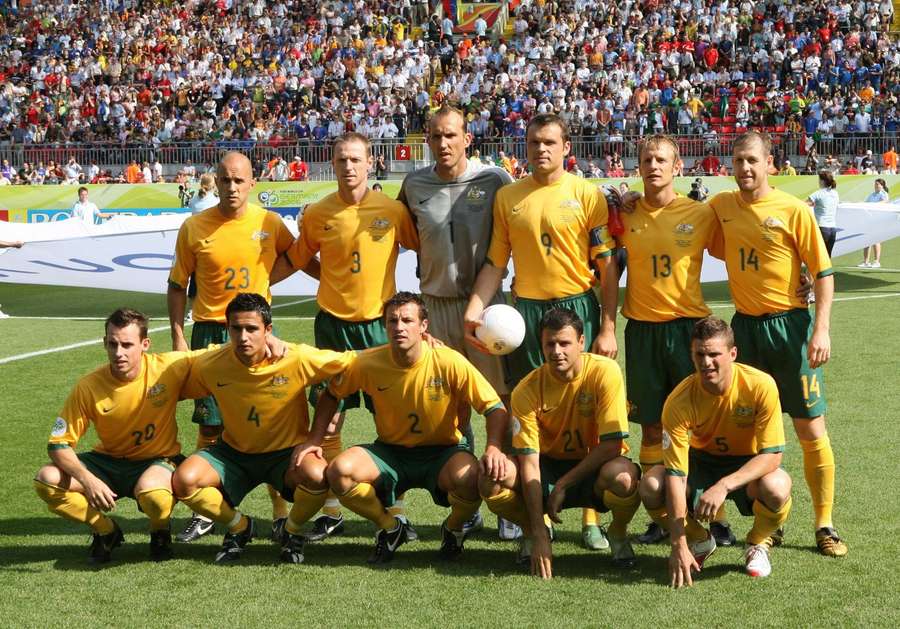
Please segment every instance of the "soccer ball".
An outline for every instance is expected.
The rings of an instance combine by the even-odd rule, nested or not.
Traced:
[[[485,345],[493,355],[505,355],[511,353],[522,343],[526,331],[524,319],[513,307],[501,304],[496,304],[485,309],[482,314],[482,325],[475,329],[475,336]]]

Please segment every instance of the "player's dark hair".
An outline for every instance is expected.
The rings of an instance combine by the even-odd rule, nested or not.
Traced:
[[[836,183],[833,175],[830,171],[823,170],[818,173],[818,177],[820,182],[825,185],[826,188],[831,189],[836,189]]]
[[[110,327],[121,329],[133,324],[138,325],[141,340],[147,338],[148,332],[148,317],[139,311],[126,307],[121,307],[114,311],[106,320],[104,326],[104,334],[107,335]]]
[[[693,328],[691,336],[692,341],[696,340],[701,342],[720,337],[724,338],[729,349],[735,346],[733,331],[727,322],[714,316],[708,316],[696,322]]]
[[[771,138],[767,133],[755,131],[747,131],[738,137],[733,144],[733,151],[745,148],[752,143],[757,142],[763,147],[765,156],[771,155],[772,145]]]
[[[260,316],[265,326],[271,325],[272,321],[271,307],[264,297],[255,293],[241,293],[231,300],[226,308],[226,320],[229,321],[233,313],[247,312],[257,312]]]
[[[886,182],[884,178],[877,178],[874,182],[879,183],[884,190],[887,191],[887,186]]]
[[[577,336],[580,337],[584,334],[584,324],[581,318],[573,310],[562,307],[553,307],[544,312],[538,328],[538,339],[542,338],[543,330],[548,330],[556,333],[566,327],[572,327],[575,331]]]
[[[549,113],[545,113],[534,116],[529,122],[526,128],[526,138],[532,128],[541,129],[550,125],[557,125],[560,129],[562,137],[562,141],[566,142],[570,141],[570,136],[568,126],[564,119],[555,114]]]
[[[88,189],[84,186],[80,186],[77,191],[77,192],[80,196],[81,191],[89,192],[88,191]]]
[[[401,307],[412,302],[418,306],[420,320],[428,320],[428,313],[426,305],[419,295],[405,291],[399,291],[385,303],[383,317],[387,317],[388,310]]]

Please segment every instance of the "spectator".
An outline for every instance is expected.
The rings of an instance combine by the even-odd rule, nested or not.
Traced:
[[[63,169],[64,179],[63,183],[71,185],[78,184],[80,180],[83,171],[81,166],[77,162],[75,156],[71,156]]]
[[[299,155],[295,155],[293,160],[290,164],[289,169],[289,180],[294,181],[307,181],[309,176],[309,168]]]
[[[781,169],[778,174],[784,176],[797,176],[797,171],[791,164],[789,160],[785,160],[783,165]]]
[[[93,226],[98,218],[102,219],[111,217],[111,214],[101,213],[97,205],[90,201],[88,197],[89,193],[87,188],[83,186],[78,189],[78,199],[73,205],[71,209],[71,218],[80,221],[85,225]]]

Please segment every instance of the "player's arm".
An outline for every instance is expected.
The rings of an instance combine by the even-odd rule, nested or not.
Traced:
[[[481,324],[481,315],[501,286],[505,269],[495,266],[490,260],[486,260],[478,274],[467,306],[464,315],[465,335],[466,341],[484,353],[489,353],[487,348],[475,335],[475,331]]]
[[[596,475],[601,466],[610,460],[620,455],[622,448],[622,439],[609,439],[602,441],[595,447],[574,467],[561,477],[557,481],[547,500],[547,514],[554,522],[561,523],[559,512],[565,499],[566,490],[587,477]]]
[[[546,579],[552,578],[552,549],[548,531],[545,525],[539,461],[539,454],[535,453],[519,454],[518,457],[521,485],[533,543],[531,559],[531,570],[533,575]]]
[[[20,248],[24,245],[24,241],[6,241],[0,240],[0,248]]]
[[[695,508],[695,517],[701,521],[712,521],[719,508],[725,501],[729,493],[746,485],[750,482],[758,479],[778,468],[781,463],[782,452],[759,453],[733,473],[720,479],[716,484],[706,490],[701,496]]]
[[[102,511],[111,511],[115,506],[116,494],[101,480],[89,471],[78,458],[73,449],[67,446],[55,447],[51,446],[48,451],[51,462],[65,474],[75,479],[84,488],[84,492],[89,504],[93,507]]]
[[[814,326],[807,350],[810,367],[815,368],[827,363],[830,358],[830,316],[834,293],[834,275],[828,275],[815,280],[814,287],[816,298],[815,308],[816,312]]]
[[[618,304],[618,293],[619,271],[618,265],[615,255],[611,255],[595,259],[595,266],[601,279],[601,318],[599,331],[591,346],[591,352],[615,359],[617,355],[617,343],[615,333],[616,319]]]
[[[506,433],[509,422],[509,416],[507,410],[501,405],[488,412],[485,417],[486,421],[487,442],[481,460],[482,472],[492,480],[498,482],[504,479],[508,473],[507,466],[508,459],[502,451],[503,438]]]
[[[686,477],[666,473],[665,480],[666,501],[669,514],[669,525],[671,545],[671,551],[669,561],[670,585],[675,588],[692,585],[692,571],[700,571],[700,567],[697,563],[688,545],[685,529],[685,519],[687,515],[686,484]]]
[[[270,285],[273,285],[289,277],[295,273],[297,269],[294,268],[285,252],[277,258],[270,275]],[[313,279],[320,280],[320,265],[319,260],[313,256],[302,270]]]
[[[292,454],[290,468],[299,468],[303,458],[309,454],[321,459],[325,459],[321,446],[327,433],[331,430],[337,430],[337,426],[331,427],[332,421],[335,416],[338,406],[338,400],[326,390],[321,392],[317,400],[312,426],[306,441],[295,446]]]
[[[187,301],[187,292],[185,288],[171,281],[169,281],[167,291],[167,304],[169,317],[173,351],[188,351],[189,348],[184,335],[184,320]]]

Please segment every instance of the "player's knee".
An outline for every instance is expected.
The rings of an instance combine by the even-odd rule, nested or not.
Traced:
[[[664,482],[664,467],[658,464],[646,472],[640,482],[639,486],[639,490],[642,502],[649,507],[654,508],[660,505],[663,498]]]
[[[59,468],[54,465],[46,465],[40,468],[35,476],[35,480],[48,485],[60,486],[63,482],[63,473]]]
[[[618,457],[603,465],[600,473],[601,481],[605,488],[620,496],[627,496],[632,494],[636,489],[638,482],[637,470],[635,465],[623,457]]]
[[[334,492],[342,494],[349,490],[349,485],[351,484],[353,472],[353,463],[351,458],[344,455],[340,455],[329,464],[324,472],[324,477],[325,481],[331,488]]]
[[[792,481],[789,475],[783,470],[779,468],[760,479],[758,487],[759,496],[760,500],[770,508],[777,511],[786,503],[790,496],[792,485]]]
[[[794,418],[793,421],[794,428],[798,438],[803,441],[813,441],[823,436],[826,431],[825,418],[823,414],[819,416],[811,419],[799,418]]]
[[[295,486],[300,484],[309,489],[315,491],[324,490],[328,488],[328,481],[326,477],[327,466],[317,458],[315,461],[301,467],[295,475],[289,474],[286,480],[289,486]]]
[[[646,424],[642,425],[641,430],[642,431],[641,440],[642,445],[653,445],[660,444],[662,440],[662,423],[654,423],[652,424]]]
[[[487,499],[497,495],[504,489],[501,483],[493,480],[479,469],[477,482],[479,494],[480,494],[482,498]]]
[[[171,479],[171,483],[174,493],[179,499],[184,498],[196,492],[199,488],[199,473],[190,465],[183,464],[176,469]]]

